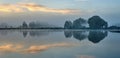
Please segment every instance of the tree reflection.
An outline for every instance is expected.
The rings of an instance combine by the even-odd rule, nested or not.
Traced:
[[[0,29],[0,35],[6,35],[10,32],[7,31],[2,31],[4,30],[1,31]]]
[[[76,39],[81,40],[85,39],[87,36],[85,33],[87,32],[83,31],[64,31],[64,34],[66,38],[71,38],[72,36]]]
[[[27,35],[31,36],[32,37],[36,37],[37,35],[37,37],[41,36],[48,35],[49,32],[45,31],[22,31],[23,35],[24,38],[28,36]]]
[[[64,34],[66,38],[71,38],[72,37],[78,40],[80,40],[80,41],[88,38],[88,40],[94,43],[98,43],[105,38],[108,34],[108,32],[106,31],[89,31],[89,33],[86,31],[72,31],[66,30],[68,31],[64,31]],[[25,30],[23,31],[19,31],[22,32],[24,38],[28,36],[28,35],[32,37],[37,37],[35,36],[39,37],[42,36],[46,36],[51,32],[52,34],[53,30],[52,32],[50,31],[43,31],[29,30],[30,31]],[[11,32],[16,32],[14,31],[0,31],[0,36],[5,35],[6,35],[8,34],[6,33],[11,34]]]
[[[71,38],[72,36],[72,31],[64,31],[64,34],[66,38]]]
[[[38,36],[38,37],[41,36],[48,35],[50,33],[47,31],[29,31],[29,35],[33,37]]]
[[[82,40],[86,38],[87,36],[85,33],[85,31],[73,31],[73,37],[79,40]]]
[[[86,31],[64,31],[65,37],[67,38],[71,38],[72,36],[76,39],[81,40],[79,41],[83,40],[88,37],[88,40],[94,43],[98,43],[105,38],[108,34],[108,32],[106,31],[89,31],[89,35],[87,35]]]
[[[94,43],[98,43],[105,38],[108,34],[108,32],[106,31],[90,31],[89,33],[88,40]]]
[[[26,35],[27,37],[28,31],[23,31],[23,36],[25,39]]]

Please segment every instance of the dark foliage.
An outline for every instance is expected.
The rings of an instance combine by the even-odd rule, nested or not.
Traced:
[[[24,21],[22,25],[22,28],[28,28],[28,26],[26,22]]]
[[[95,29],[107,28],[108,27],[108,23],[101,18],[102,17],[96,16],[92,16],[94,17],[89,18],[88,23],[90,28]]]
[[[72,29],[72,22],[70,21],[66,21],[64,25],[64,28],[67,29]]]
[[[73,21],[73,29],[76,29],[85,28],[86,20],[82,19],[84,18],[78,18],[80,19],[75,19],[77,20]]]

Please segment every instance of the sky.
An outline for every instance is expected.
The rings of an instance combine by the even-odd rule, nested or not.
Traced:
[[[120,4],[120,0],[0,0],[0,23],[5,23],[17,25],[16,24],[20,25],[18,24],[20,24],[24,21],[28,22],[28,23],[32,21],[46,22],[50,24],[58,25],[59,26],[63,26],[65,21],[67,20],[71,20],[72,21],[76,19],[81,17],[86,19],[87,20],[91,17],[95,15],[99,15],[101,17],[105,20],[109,22],[109,25],[119,24],[120,18],[119,20],[120,16],[120,7],[119,9]]]

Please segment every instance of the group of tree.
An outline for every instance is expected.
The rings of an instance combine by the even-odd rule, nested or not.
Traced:
[[[97,29],[108,28],[108,24],[105,20],[98,16],[94,16],[90,18],[89,17],[88,21],[82,18],[77,19],[72,22],[70,21],[66,21],[64,25],[64,28],[67,29],[75,29],[86,28]],[[89,27],[86,27],[87,24],[89,24]]]
[[[0,28],[12,28],[12,26],[6,23],[1,23],[0,26]]]
[[[21,28],[45,28],[56,27],[54,26],[46,23],[38,22],[32,22],[28,23],[28,24],[24,21],[20,27]]]
[[[70,21],[66,21],[64,25],[64,28],[67,29],[74,29],[85,28],[86,22],[87,21],[82,18],[80,18],[75,20],[74,19],[73,23]]]

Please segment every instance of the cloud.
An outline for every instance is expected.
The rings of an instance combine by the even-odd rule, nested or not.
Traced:
[[[18,3],[16,4],[1,4],[0,7],[0,12],[11,12],[12,14],[12,12],[16,13],[17,11],[17,13],[22,12],[45,12],[58,13],[67,14],[72,13],[77,11],[73,9],[55,9],[51,8],[41,5],[40,5],[33,3]]]
[[[2,4],[1,6],[0,4],[0,12],[23,12],[24,10],[23,9],[19,7],[19,5],[6,4]]]

